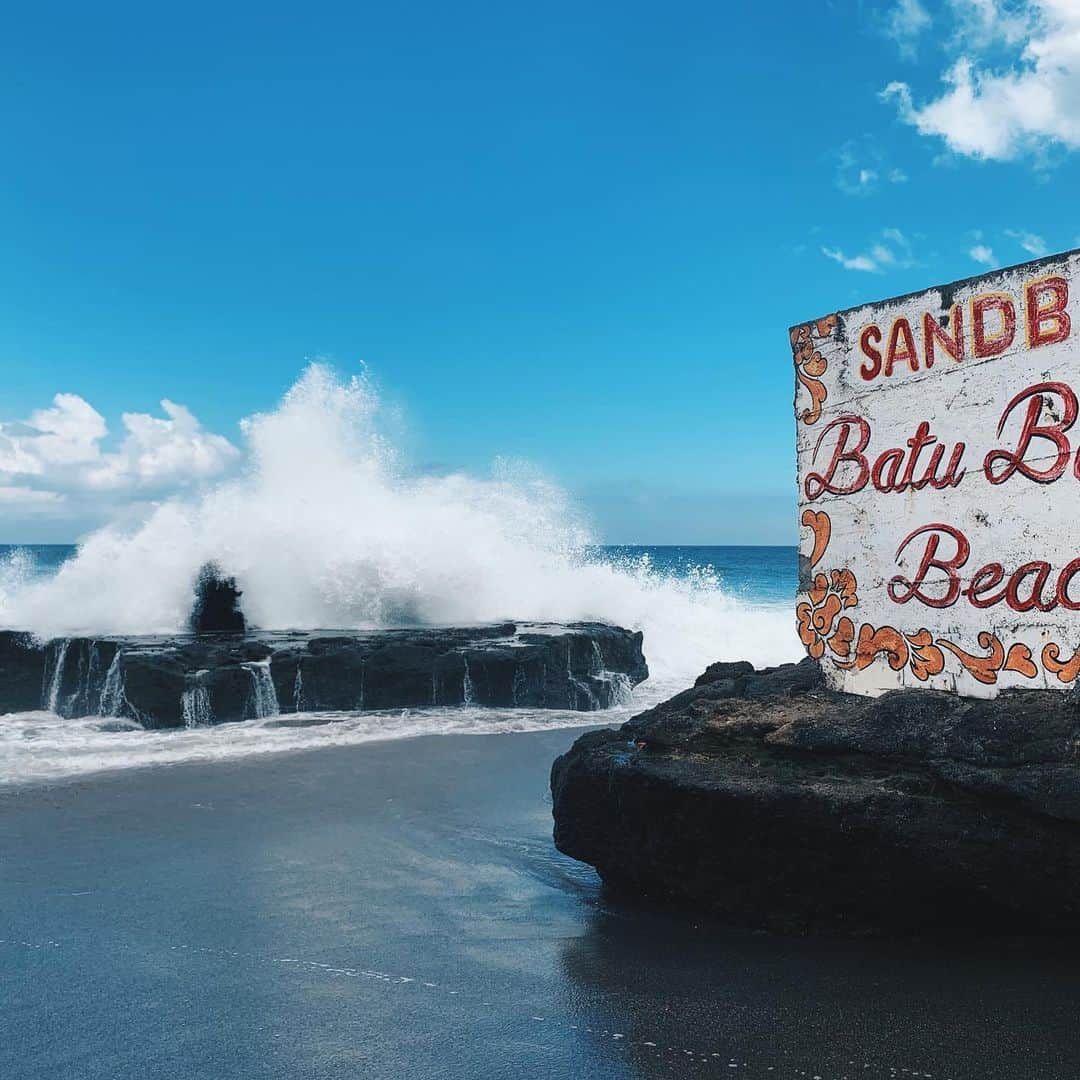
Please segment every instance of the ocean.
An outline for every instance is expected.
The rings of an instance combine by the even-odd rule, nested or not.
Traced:
[[[553,848],[550,764],[592,725],[616,725],[685,688],[713,660],[778,664],[804,655],[793,626],[797,560],[793,547],[600,547],[585,515],[556,484],[522,464],[497,460],[489,473],[434,475],[412,469],[378,426],[378,397],[364,381],[343,382],[314,365],[274,411],[245,421],[246,467],[216,484],[147,503],[141,524],[98,529],[76,547],[0,547],[0,625],[58,642],[53,669],[63,671],[64,639],[180,633],[186,625],[200,568],[212,562],[240,588],[247,622],[266,631],[599,622],[641,631],[650,677],[606,711],[450,706],[287,715],[150,730],[120,716],[63,717],[48,709],[0,716],[0,1076],[14,1080],[161,1076],[239,1080],[308,1076],[336,1078],[587,1076],[603,1080],[679,1076],[1072,1078],[1077,1052],[1075,962],[1060,942],[965,950],[961,944],[806,942],[732,932],[701,917],[651,911],[611,895],[594,872]],[[658,833],[681,828],[677,817],[656,822]]]
[[[273,718],[150,732],[116,716],[67,720],[47,711],[0,716],[0,785],[53,780],[104,771],[196,760],[208,761],[431,735],[490,734],[619,722],[688,686],[715,660],[748,660],[759,667],[800,658],[792,610],[798,568],[794,547],[601,547],[587,514],[563,488],[527,463],[497,457],[487,472],[433,475],[410,467],[403,447],[394,443],[377,388],[363,378],[344,380],[322,364],[310,365],[274,411],[245,419],[246,466],[218,482],[149,505],[138,526],[106,526],[84,537],[77,548],[61,546],[0,547],[0,628],[26,631],[43,640],[177,634],[187,627],[198,573],[209,562],[238,583],[248,625],[270,631],[600,622],[642,632],[650,676],[622,705],[600,713],[463,706],[305,716],[303,726],[285,725]]]
[[[759,665],[799,658],[791,611],[797,576],[796,550],[790,547],[612,546],[584,548],[547,577],[562,599],[562,607],[537,606],[537,599],[526,592],[525,617],[540,615],[562,621],[596,618],[643,630],[652,677],[634,690],[631,702],[597,713],[531,709],[496,709],[465,706],[305,716],[303,724],[286,726],[271,718],[175,731],[144,731],[131,722],[108,717],[66,719],[45,711],[0,716],[0,785],[52,781],[99,772],[193,761],[208,761],[421,736],[494,734],[620,723],[685,687],[714,659],[749,659]],[[177,624],[124,625],[125,607],[117,605],[116,625],[101,621],[81,625],[83,578],[104,572],[104,557],[91,543],[89,550],[67,545],[0,545],[0,626],[33,630],[43,637],[142,630],[176,632]],[[490,615],[514,619],[513,607],[477,612],[477,622]],[[357,620],[353,610],[334,624],[369,626],[374,620]],[[33,615],[43,611],[47,617],[37,626]],[[596,600],[587,596],[590,585],[596,586]],[[55,617],[66,612],[68,625]]]
[[[615,564],[646,560],[661,574],[679,576],[691,581],[695,576],[710,578],[729,595],[751,603],[784,604],[793,601],[797,580],[797,548],[785,546],[738,546],[608,545],[595,548],[597,557]],[[0,544],[0,566],[10,567],[14,561],[22,561],[29,575],[43,577],[54,575],[77,551],[76,545],[62,544],[22,545]]]

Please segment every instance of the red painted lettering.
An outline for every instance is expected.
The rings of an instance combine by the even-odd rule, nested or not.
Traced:
[[[1060,382],[1046,382],[1033,385],[1016,395],[1006,407],[999,422],[997,434],[1000,438],[1012,409],[1026,400],[1028,404],[1015,451],[997,450],[989,452],[984,459],[984,472],[988,480],[994,485],[1003,483],[1018,471],[1027,478],[1042,483],[1056,481],[1064,473],[1071,451],[1071,443],[1064,433],[1071,428],[1077,417],[1078,403],[1076,395],[1068,385]],[[1054,464],[1040,470],[1023,461],[1032,442],[1036,438],[1048,440],[1057,449]],[[1060,412],[1060,419],[1049,425],[1039,424],[1044,404],[1055,416]],[[1044,395],[1058,395],[1061,399],[1060,409],[1055,410],[1053,401],[1044,401]],[[999,472],[994,469],[999,462],[1004,464]]]
[[[966,563],[970,553],[970,544],[962,532],[947,524],[933,523],[914,530],[903,540],[897,550],[895,558],[899,560],[907,546],[917,537],[928,534],[926,545],[915,576],[911,580],[899,574],[890,580],[887,589],[890,599],[899,604],[904,604],[915,598],[928,607],[943,608],[953,606],[960,595],[961,585],[958,569]],[[947,586],[943,595],[938,597],[927,594],[923,587],[927,582],[927,575],[932,569],[946,572]],[[943,534],[954,542],[955,550],[950,558],[942,559],[936,558]],[[939,580],[930,583],[936,585],[944,584]]]
[[[1051,571],[1049,563],[1042,561],[1032,561],[1021,566],[1011,575],[1005,593],[1006,604],[1014,610],[1022,612],[1037,608],[1047,612],[1057,605],[1056,599],[1051,599],[1047,604],[1042,601],[1041,596]],[[1026,577],[1032,577],[1029,595],[1022,599],[1019,594],[1020,587]]]
[[[807,475],[804,488],[808,500],[813,501],[825,493],[834,494],[849,494],[862,490],[868,480],[869,466],[864,454],[870,438],[871,431],[869,423],[863,418],[852,414],[845,414],[831,421],[822,432],[815,446],[812,461],[816,460],[823,441],[835,428],[839,432],[830,462],[824,474],[812,472]],[[856,478],[848,483],[838,483],[835,478],[838,470],[845,464],[857,465]],[[859,431],[857,446],[848,449],[848,442],[853,427]]]
[[[940,345],[955,362],[963,362],[964,356],[963,307],[957,303],[953,308],[947,324],[954,329],[951,337],[931,312],[925,313],[923,320],[923,330],[925,365],[927,369],[931,369],[935,361],[935,345]]]
[[[883,493],[898,490],[898,478],[904,459],[904,452],[899,448],[892,448],[881,454],[875,462],[871,474],[871,479],[875,488]],[[884,473],[888,470],[888,476]]]
[[[907,445],[910,450],[907,467],[904,472],[899,490],[905,490],[912,484],[914,472],[920,455],[923,449],[937,441],[935,436],[929,435],[929,422],[923,421],[919,424],[913,437],[907,440]]]
[[[870,381],[880,373],[882,364],[882,353],[873,346],[881,344],[882,333],[878,325],[872,324],[865,328],[860,336],[860,348],[870,362],[869,366],[865,360],[860,366],[860,375],[865,381]]]
[[[966,474],[966,470],[959,467],[966,448],[965,442],[959,442],[955,445],[944,475],[939,478],[937,474],[938,468],[944,455],[944,445],[940,444],[934,448],[929,465],[924,475],[919,481],[915,481],[912,485],[916,490],[920,490],[928,484],[936,490],[942,490],[948,487],[957,487]]]
[[[1004,567],[999,563],[994,562],[986,565],[976,572],[965,592],[971,604],[977,608],[988,608],[998,603],[1003,599],[1005,594],[1004,590],[992,596],[984,596],[986,592],[1000,585],[1004,578]]]
[[[1067,311],[1069,296],[1068,282],[1060,277],[1051,277],[1028,284],[1025,293],[1026,330],[1029,347],[1034,348],[1065,341],[1071,333],[1071,318]]]
[[[983,358],[1000,355],[1014,342],[1016,331],[1016,319],[1015,306],[1010,298],[995,294],[989,294],[976,297],[972,301],[972,327],[974,356],[978,358]],[[993,334],[987,334],[987,315],[991,312],[997,312],[999,327]]]
[[[914,337],[908,319],[901,317],[894,321],[890,335],[884,367],[884,376],[892,376],[894,365],[897,361],[907,362],[912,372],[918,371],[918,357]]]
[[[1076,558],[1067,564],[1062,570],[1057,583],[1056,596],[1057,603],[1068,610],[1080,610],[1080,600],[1073,600],[1069,595],[1068,590],[1073,578],[1080,570],[1080,558]]]

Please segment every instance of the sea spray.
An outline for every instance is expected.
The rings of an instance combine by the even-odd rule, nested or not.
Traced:
[[[340,380],[323,365],[312,365],[275,410],[244,421],[248,466],[243,474],[196,498],[163,503],[136,529],[105,528],[89,536],[53,577],[42,580],[28,575],[25,561],[0,565],[0,626],[30,630],[41,638],[180,632],[187,624],[200,567],[213,562],[238,583],[247,620],[264,628],[372,628],[429,624],[465,625],[510,619],[539,622],[598,620],[642,630],[653,679],[683,686],[714,659],[748,659],[759,664],[795,659],[799,653],[789,610],[751,605],[728,596],[709,572],[682,576],[659,573],[645,556],[612,562],[597,555],[592,536],[569,499],[558,487],[523,466],[500,462],[488,477],[419,475],[409,470],[390,441],[380,431],[380,400],[367,379]]]

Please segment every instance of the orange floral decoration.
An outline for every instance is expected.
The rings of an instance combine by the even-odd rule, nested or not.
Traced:
[[[814,543],[810,557],[810,564],[811,568],[817,565],[824,553],[831,539],[831,520],[827,512],[805,509],[801,517],[801,525],[811,528],[814,535]]]
[[[849,570],[832,570],[828,577],[822,573],[817,574],[808,595],[809,601],[800,603],[797,608],[798,628],[800,638],[812,657],[819,659],[824,655],[826,644],[837,657],[848,657],[854,636],[854,625],[851,619],[845,616],[838,618],[843,610],[855,606],[857,600],[855,575]]]
[[[829,650],[834,666],[846,670],[864,670],[882,656],[893,671],[908,669],[917,681],[924,682],[945,671],[945,652],[951,653],[974,679],[989,686],[996,683],[1001,672],[1012,672],[1033,680],[1040,674],[1029,647],[1018,641],[1007,648],[996,634],[984,630],[977,635],[978,646],[986,655],[971,653],[948,639],[935,638],[926,627],[910,634],[887,625],[877,628],[866,622],[857,627],[851,618],[841,613],[858,605],[856,576],[847,568],[816,573],[805,591],[807,598],[796,606],[798,634],[809,654],[820,661]],[[812,571],[824,556],[833,532],[828,512],[806,509],[800,522],[814,534],[809,564]],[[1080,648],[1067,660],[1062,660],[1059,644],[1051,642],[1041,652],[1042,667],[1066,684],[1080,678]]]
[[[838,316],[832,315],[817,321],[792,328],[790,338],[797,378],[810,395],[810,406],[801,413],[802,421],[809,425],[817,422],[821,415],[824,402],[827,397],[827,390],[821,379],[828,367],[828,362],[814,342],[831,336],[838,325]]]
[[[1050,642],[1043,648],[1041,656],[1043,665],[1046,670],[1056,675],[1061,683],[1070,683],[1076,680],[1080,673],[1080,648],[1068,661],[1060,661],[1060,646],[1056,643]]]

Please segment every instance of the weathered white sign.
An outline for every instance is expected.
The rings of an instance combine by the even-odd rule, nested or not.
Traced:
[[[869,695],[911,685],[989,697],[1010,687],[1068,689],[1080,674],[1080,383],[1080,252],[1072,252],[962,282],[854,309],[793,327],[801,536],[797,625],[801,640],[837,689]]]

